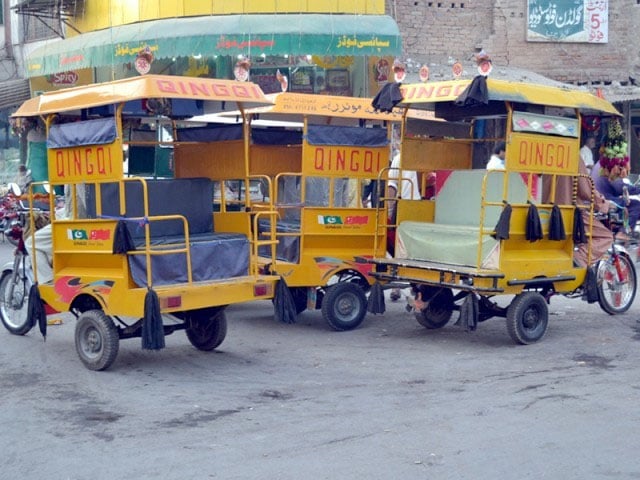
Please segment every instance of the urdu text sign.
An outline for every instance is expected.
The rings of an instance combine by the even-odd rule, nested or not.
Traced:
[[[527,26],[527,41],[554,42],[607,43],[608,39],[608,0],[528,0]]]

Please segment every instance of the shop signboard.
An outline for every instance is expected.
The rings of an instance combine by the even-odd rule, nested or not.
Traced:
[[[538,42],[564,42],[587,43],[608,43],[608,0],[528,0],[527,26],[527,41]]]

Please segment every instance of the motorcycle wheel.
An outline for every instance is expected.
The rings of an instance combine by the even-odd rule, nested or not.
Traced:
[[[637,284],[636,271],[630,258],[625,254],[618,253],[619,266],[617,268],[610,254],[599,262],[597,274],[598,302],[603,311],[611,315],[621,314],[629,310],[635,298],[637,289]]]
[[[28,297],[32,282],[18,271],[16,275],[14,271],[5,271],[0,278],[0,319],[7,330],[13,334],[18,335],[24,335],[30,331],[33,326],[32,322],[28,315]]]

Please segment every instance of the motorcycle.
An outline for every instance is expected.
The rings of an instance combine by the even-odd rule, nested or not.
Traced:
[[[48,210],[48,202],[39,201],[37,197],[31,208],[23,203],[20,198],[21,192],[18,186],[14,184],[9,184],[9,192],[0,202],[0,226],[7,240],[16,247],[13,260],[2,266],[0,273],[0,320],[7,330],[16,335],[26,335],[35,324],[36,318],[29,310],[29,297],[35,282],[31,259],[24,240],[29,234],[29,230],[32,224],[31,217],[36,231],[51,223]]]
[[[31,261],[24,242],[23,231],[18,228],[9,230],[5,235],[17,243],[13,261],[4,264],[0,276],[0,319],[7,330],[16,335],[24,335],[29,332],[34,325],[34,319],[29,313],[29,295],[35,282]]]
[[[48,202],[44,202],[36,200],[33,206],[26,205],[21,199],[21,189],[14,183],[10,183],[8,192],[0,201],[0,230],[11,245],[18,246],[19,231],[23,236],[27,236],[31,225],[30,220],[30,215],[32,215],[34,220],[34,224],[36,231],[51,223],[48,210]]]

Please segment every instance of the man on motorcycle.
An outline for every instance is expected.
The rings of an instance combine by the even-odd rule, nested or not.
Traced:
[[[35,232],[35,244],[37,275],[38,283],[46,283],[53,280],[53,274],[52,263],[53,265],[52,226],[50,222],[49,224],[40,229]],[[64,190],[65,195],[64,208],[55,212],[56,219],[69,219],[73,217],[72,194],[73,187],[70,185],[65,185]],[[86,209],[84,199],[85,189],[84,185],[76,185],[76,218],[86,218]],[[33,238],[30,234],[25,237],[25,245],[30,253],[33,246]]]
[[[610,229],[594,217],[591,237],[592,263],[598,261],[606,252],[613,242],[613,234]],[[554,203],[561,205],[572,205],[573,179],[569,176],[557,176],[556,181],[556,193]],[[578,177],[577,204],[583,204],[591,201],[591,188],[590,181],[584,177]],[[577,244],[574,253],[574,261],[581,266],[587,266],[588,244]],[[611,207],[610,202],[596,190],[594,199],[596,211],[607,213]],[[543,202],[548,203],[551,190],[551,176],[545,175],[543,179]],[[588,209],[580,209],[585,226],[591,221]],[[581,158],[579,164],[579,173],[588,176],[589,172]]]
[[[628,195],[636,195],[640,194],[640,187],[626,184],[623,179],[627,176],[628,168],[628,159],[601,159],[600,161],[602,166],[601,173],[596,179],[594,183],[596,188],[604,197],[621,205],[626,207],[629,217],[629,227],[632,233],[640,217],[640,201],[636,199],[627,199]]]

